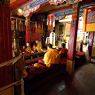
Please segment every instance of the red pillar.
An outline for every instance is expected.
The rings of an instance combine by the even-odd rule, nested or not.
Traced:
[[[10,24],[10,5],[8,4],[2,4],[0,1],[0,63],[3,62],[12,58],[12,36]]]
[[[8,2],[7,4],[7,0],[5,0],[6,2],[6,3],[2,4],[1,0],[0,3],[0,63],[1,63],[8,60],[12,58],[12,36],[10,24],[10,5]],[[0,87],[10,83],[12,80],[12,70],[11,66],[9,67],[10,66],[5,66],[7,67],[0,68]]]
[[[79,11],[79,4],[75,4],[73,5],[72,6],[73,12],[72,16],[72,20],[70,32],[70,38],[68,44],[68,54],[67,67],[66,65],[67,69],[67,70],[70,74],[73,73],[74,69],[75,58],[76,46],[76,41],[77,33],[78,25]]]

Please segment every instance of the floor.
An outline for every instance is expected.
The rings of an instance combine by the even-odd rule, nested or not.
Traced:
[[[29,95],[64,95],[62,94],[67,95],[68,95],[66,89],[66,84],[64,74],[60,74],[58,75],[53,75],[55,76],[45,78],[44,80],[42,79],[44,81],[42,81],[38,79],[38,81],[34,81],[28,84],[32,84],[30,85],[33,87],[29,87],[31,86],[29,85],[26,87],[31,88],[31,91],[29,89],[27,90],[31,93],[26,94]]]
[[[81,69],[76,72],[74,77],[72,83],[75,89],[75,91],[78,93],[75,95],[95,95],[95,64],[92,64],[90,63],[86,65],[81,68],[79,68]]]
[[[27,85],[28,90],[28,94],[25,95],[95,95],[95,64],[89,64],[91,63],[87,64],[83,66],[78,70],[76,72],[73,77],[71,77],[66,73],[61,73],[58,75],[54,75],[53,77],[49,77],[45,78],[43,82],[40,82],[41,78],[40,80],[38,79],[37,79],[35,84],[35,81],[31,82],[30,84],[30,81],[28,87]]]

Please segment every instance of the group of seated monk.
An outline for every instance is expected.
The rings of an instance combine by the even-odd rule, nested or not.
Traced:
[[[43,51],[41,47],[40,42],[36,41],[35,41],[31,43],[26,43],[26,46],[23,46],[22,50],[20,51],[28,53],[33,53],[42,52]]]
[[[67,48],[66,50],[65,45],[63,42],[62,47],[60,50],[53,48],[52,49],[52,44],[48,44],[47,46],[47,50],[45,54],[44,53],[43,58],[40,58],[42,59],[38,58],[39,60],[38,59],[36,63],[33,63],[32,60],[34,59],[29,59],[31,60],[32,64],[31,63],[26,66],[29,66],[29,70],[28,68],[27,70],[29,74],[29,76],[30,78],[35,76],[36,75],[37,75],[45,71],[53,69],[51,68],[57,65],[58,66],[64,66],[64,63],[66,63],[67,55]],[[63,65],[60,65],[61,64]]]
[[[47,51],[44,55],[44,58],[43,59],[38,61],[38,63],[40,63],[44,64],[48,67],[49,67],[54,64],[65,63],[66,63],[67,51],[69,51],[65,48],[65,44],[63,42],[62,44],[62,48],[59,50],[52,48],[52,44],[48,44],[47,47]]]
[[[67,53],[67,48],[66,50],[65,45],[66,44],[62,43],[62,48],[60,50],[53,48],[52,49],[52,44],[48,44],[47,47],[47,51],[46,52],[40,60],[40,58],[36,58],[38,59],[37,62],[29,65],[29,64],[24,64],[28,66],[25,67],[30,66],[31,68],[31,70],[30,68],[31,72],[37,72],[35,71],[39,72],[36,70],[40,70],[45,71],[42,69],[47,69],[53,66],[55,65],[53,64],[61,64],[59,63],[63,64],[66,63]],[[29,45],[29,43],[27,44],[27,48],[24,48],[24,52],[33,53],[31,54],[35,53],[34,54],[39,51],[37,50],[36,45],[33,41],[32,45]],[[27,71],[26,73],[25,68],[23,72],[25,73],[23,73],[24,77],[27,76]],[[34,59],[30,59],[31,61]],[[26,63],[26,61],[24,62]]]
[[[47,46],[47,50],[43,57],[43,58],[40,59],[38,58],[39,59],[38,62],[32,65],[29,66],[33,67],[30,69],[32,70],[38,67],[39,69],[44,67],[45,67],[45,69],[49,67],[51,67],[51,65],[58,64],[60,64],[62,59],[61,60],[62,55],[61,57],[62,53],[64,56],[64,53],[66,58],[67,54],[67,49],[65,48],[65,44],[62,44],[62,46],[64,47],[59,50],[54,48],[52,48],[52,44],[48,44]],[[24,47],[22,51],[23,52],[34,53],[35,54],[37,52],[41,52],[42,51],[41,46],[39,49],[39,44],[37,47],[37,43],[34,42],[29,45],[29,43],[27,43],[27,47]],[[26,67],[25,66],[27,65],[25,61],[24,59],[23,61],[23,55],[18,55],[22,57],[21,58],[19,62],[18,61],[19,66],[16,67],[22,67],[20,68],[21,70],[22,75],[24,78],[28,76],[28,73],[26,71]],[[32,60],[34,59],[29,59]],[[38,70],[37,68],[36,70]],[[40,69],[42,70],[44,69]],[[35,73],[35,70],[34,71]]]

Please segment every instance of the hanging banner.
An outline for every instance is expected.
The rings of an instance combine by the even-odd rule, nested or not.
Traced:
[[[49,14],[47,20],[48,30],[52,31],[55,26],[55,18],[54,14],[50,14],[50,16]]]
[[[78,29],[78,30],[82,31],[83,25],[83,17],[79,17]]]
[[[95,31],[95,7],[91,7],[93,8],[88,8],[84,10],[84,22],[83,31],[89,32],[94,31]]]

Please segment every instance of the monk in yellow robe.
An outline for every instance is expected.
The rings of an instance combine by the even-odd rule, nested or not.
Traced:
[[[58,64],[59,62],[60,57],[59,59],[59,54],[58,50],[54,49],[53,49],[51,44],[48,44],[48,48],[47,46],[48,49],[44,56],[44,59],[43,60],[47,67],[49,67],[53,64]]]

